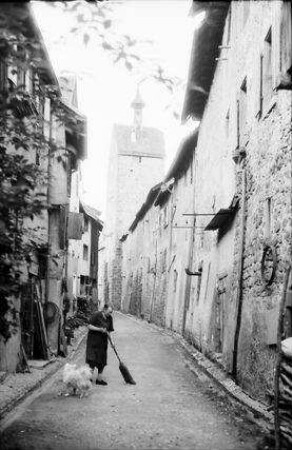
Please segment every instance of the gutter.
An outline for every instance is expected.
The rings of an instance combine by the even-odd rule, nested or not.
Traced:
[[[245,210],[246,206],[246,171],[245,158],[246,154],[245,151],[241,153],[241,160],[240,160],[242,176],[241,185],[241,216],[240,231],[239,254],[239,268],[237,273],[238,279],[237,299],[236,300],[237,307],[236,324],[234,339],[233,357],[232,368],[232,375],[237,382],[237,369],[238,355],[239,337],[240,333],[242,312],[243,298],[243,264],[244,256],[245,240],[246,234],[245,232],[246,214]]]

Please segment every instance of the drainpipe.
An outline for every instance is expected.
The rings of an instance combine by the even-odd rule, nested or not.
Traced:
[[[194,165],[196,150],[195,148],[193,155],[192,161],[193,171],[193,211],[194,215],[193,224],[191,231],[191,234],[189,244],[189,248],[187,264],[188,264],[187,269],[184,270],[187,276],[186,281],[185,293],[184,300],[183,316],[182,331],[182,335],[185,337],[186,320],[187,316],[187,311],[189,306],[190,298],[191,281],[190,274],[190,269],[192,265],[194,249],[195,241],[195,226],[196,222],[195,209],[195,163]]]
[[[193,273],[189,271],[190,266],[191,268],[193,257],[193,251],[195,243],[195,230],[196,216],[194,216],[193,225],[191,232],[191,236],[189,245],[188,264],[188,268],[184,270],[187,276],[186,281],[186,283],[184,301],[183,317],[182,330],[182,335],[185,337],[186,320],[188,307],[189,307],[190,295],[191,284],[191,280],[190,276],[193,275],[197,275],[197,273]]]
[[[243,296],[243,267],[244,255],[245,239],[246,207],[246,168],[245,161],[246,153],[245,149],[241,149],[239,157],[239,162],[241,166],[241,172],[242,176],[241,185],[241,216],[240,229],[239,252],[238,282],[237,291],[237,296],[236,300],[237,310],[236,325],[234,339],[233,358],[232,371],[232,375],[235,381],[237,380],[237,371],[238,353],[239,337],[240,333],[242,312]]]
[[[158,228],[156,231],[155,254],[155,259],[154,276],[153,291],[152,295],[150,311],[150,322],[154,321],[153,320],[153,314],[155,295],[156,286],[157,272],[157,262],[158,244],[158,232],[157,234]]]

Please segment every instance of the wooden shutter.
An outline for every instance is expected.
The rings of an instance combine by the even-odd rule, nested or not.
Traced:
[[[238,147],[239,145],[239,107],[238,98],[236,98],[236,99],[232,106],[231,105],[230,114],[230,148],[233,153]]]
[[[69,212],[68,221],[68,239],[82,240],[83,222],[83,215],[84,214],[80,213]]]
[[[274,38],[273,41],[273,89],[277,88],[279,85],[282,77],[286,75],[288,70],[291,69],[292,63],[292,10],[290,1],[285,0],[281,2],[273,2],[272,7],[272,26]]]
[[[281,6],[281,10],[280,33],[280,66],[281,72],[286,72],[291,69],[292,63],[292,7],[290,1],[284,1]]]
[[[262,111],[263,93],[263,55],[259,54],[257,59],[255,71],[255,75],[254,80],[255,78],[254,95],[254,113],[255,117],[260,118],[261,116]]]

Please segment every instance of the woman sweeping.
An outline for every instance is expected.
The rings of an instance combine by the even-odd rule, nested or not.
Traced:
[[[107,358],[108,336],[110,332],[114,331],[112,315],[112,308],[106,304],[105,304],[102,310],[93,314],[89,322],[86,351],[86,362],[94,372],[95,367],[98,371],[98,375],[96,380],[96,384],[101,385],[107,385],[107,382],[102,377],[102,375],[104,368],[107,364]]]

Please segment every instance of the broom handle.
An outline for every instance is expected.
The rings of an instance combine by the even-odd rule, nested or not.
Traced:
[[[115,347],[109,334],[108,335],[108,339],[118,359],[121,364],[121,360]]]

